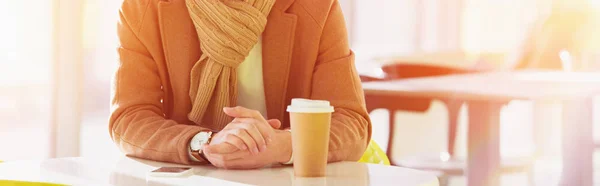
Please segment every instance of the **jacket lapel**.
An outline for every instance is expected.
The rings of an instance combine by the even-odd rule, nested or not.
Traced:
[[[287,87],[295,35],[297,17],[293,14],[285,12],[293,2],[293,0],[277,0],[268,17],[268,21],[263,36],[263,77],[267,109],[268,119],[279,119],[283,122],[285,112]]]
[[[166,66],[169,74],[169,81],[172,88],[169,87],[165,90],[172,90],[173,98],[172,103],[167,106],[173,108],[172,113],[174,119],[187,120],[187,114],[191,109],[191,102],[189,96],[190,70],[200,57],[201,53],[199,43],[195,29],[188,12],[184,1],[160,1],[158,5],[158,14],[161,34]],[[165,91],[167,95],[170,92]]]

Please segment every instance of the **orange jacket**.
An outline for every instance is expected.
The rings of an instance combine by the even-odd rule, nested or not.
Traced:
[[[184,0],[125,0],[120,11],[120,21],[118,25],[120,64],[112,84],[112,103],[109,127],[111,137],[121,150],[128,155],[152,160],[187,164],[191,164],[188,154],[190,140],[197,132],[212,128],[211,124],[195,124],[187,119],[187,114],[192,109],[189,94],[190,72],[191,68],[201,55],[197,35],[188,13]],[[329,152],[329,161],[358,160],[363,153],[370,139],[371,131],[370,119],[366,110],[361,85],[354,64],[354,56],[349,47],[344,20],[338,0],[277,0],[268,17],[268,23],[262,36],[263,42],[263,72],[268,119],[280,119],[285,127],[289,127],[289,117],[285,110],[292,98],[304,98],[329,100],[335,108],[332,118]]]

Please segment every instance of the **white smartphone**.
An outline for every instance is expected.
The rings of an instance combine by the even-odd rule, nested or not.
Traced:
[[[149,173],[149,176],[156,177],[181,177],[189,175],[192,173],[192,169],[188,167],[161,167]]]

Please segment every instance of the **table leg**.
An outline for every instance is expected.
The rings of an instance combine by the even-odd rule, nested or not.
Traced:
[[[468,186],[499,186],[500,164],[499,128],[500,122],[500,112],[504,103],[477,101],[468,102],[469,117],[467,155],[467,168],[466,173],[468,184]]]
[[[535,101],[533,107],[533,124],[532,129],[534,146],[535,150],[534,153],[534,157],[537,158],[547,154],[546,144],[544,142],[548,141],[548,135],[547,135],[552,127],[548,127],[548,123],[551,118],[548,117],[552,108],[556,105],[554,102]]]
[[[450,156],[451,157],[455,157],[455,153],[456,139],[458,127],[458,118],[460,113],[461,107],[462,106],[464,102],[455,100],[447,100],[443,102],[445,102],[447,107],[449,120],[448,123],[448,143],[447,141],[448,146],[447,150]]]
[[[582,99],[580,100],[575,100],[565,101],[563,107],[563,141],[562,145],[563,153],[563,167],[561,181],[561,185],[593,186],[593,152],[594,148],[593,135],[593,127],[592,114],[593,104],[592,99]]]

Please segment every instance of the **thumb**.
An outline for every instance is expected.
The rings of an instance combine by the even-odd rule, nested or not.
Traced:
[[[281,127],[281,123],[280,120],[276,119],[271,119],[267,121],[271,127],[275,129],[279,129]]]

